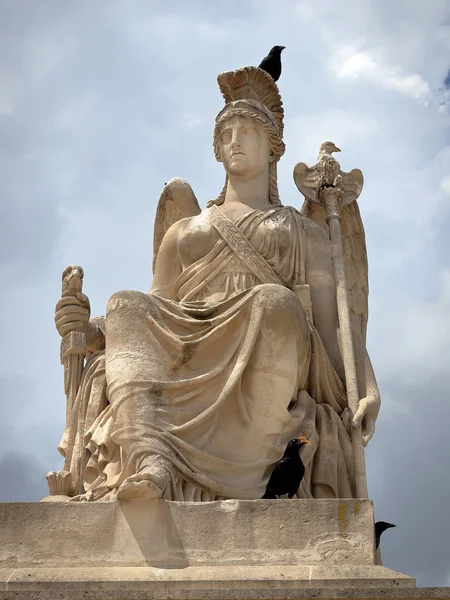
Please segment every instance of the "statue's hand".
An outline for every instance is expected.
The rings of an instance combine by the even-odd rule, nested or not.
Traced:
[[[56,327],[61,337],[73,331],[78,331],[86,333],[90,316],[90,305],[88,297],[79,291],[75,296],[65,296],[60,299],[56,305],[55,320]]]
[[[375,428],[375,423],[380,407],[380,397],[378,393],[372,393],[359,400],[358,408],[352,421],[352,427],[357,429],[361,424],[362,432],[363,445],[366,446],[374,434]]]

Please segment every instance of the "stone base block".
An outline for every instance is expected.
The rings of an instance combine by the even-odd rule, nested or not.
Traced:
[[[183,569],[162,569],[150,567],[63,568],[0,569],[0,600],[209,600],[289,600],[318,599],[325,600],[351,598],[356,599],[392,599],[403,600],[427,598],[445,600],[450,598],[450,588],[416,588],[414,579],[380,566],[356,565],[345,568],[329,565],[325,567],[290,566],[281,567],[255,566],[187,567]]]
[[[373,509],[371,500],[266,500],[244,501],[234,500],[200,503],[131,500],[123,502],[85,503],[28,503],[0,504],[0,528],[1,534],[0,567],[106,567],[121,566],[178,568],[197,565],[310,565],[330,563],[374,565]]]
[[[201,504],[136,500],[126,502],[84,503],[30,503],[0,504],[0,600],[89,600],[145,600],[150,599],[197,600],[339,598],[450,598],[445,589],[416,589],[415,579],[374,564],[373,510],[371,500],[288,500],[226,501]]]

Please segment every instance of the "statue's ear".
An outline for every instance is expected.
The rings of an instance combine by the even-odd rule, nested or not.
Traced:
[[[275,158],[275,156],[273,152],[271,150],[269,153],[269,163],[270,163],[274,162]]]

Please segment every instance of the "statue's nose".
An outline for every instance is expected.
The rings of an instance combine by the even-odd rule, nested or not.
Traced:
[[[233,140],[231,144],[231,151],[234,152],[235,152],[241,149],[241,144],[239,140]]]

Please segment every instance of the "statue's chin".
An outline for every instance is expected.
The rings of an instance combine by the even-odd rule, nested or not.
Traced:
[[[250,178],[249,176],[251,175],[246,167],[246,166],[241,163],[237,164],[234,164],[229,166],[226,171],[229,178],[241,178],[243,179]]]

